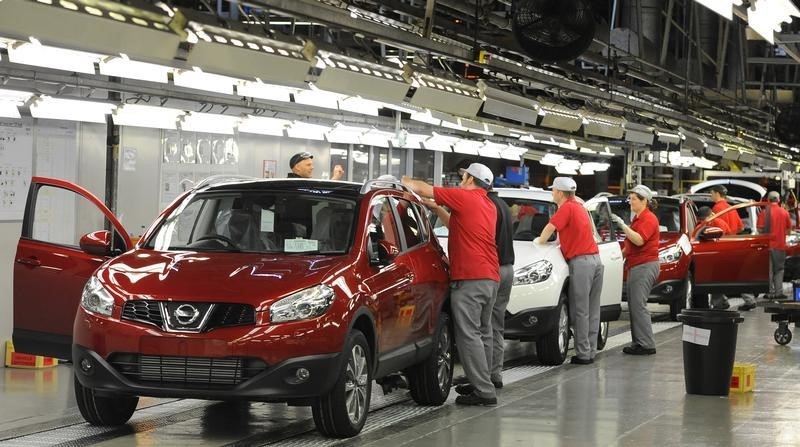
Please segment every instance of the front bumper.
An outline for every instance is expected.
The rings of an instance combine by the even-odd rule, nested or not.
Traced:
[[[669,279],[660,282],[653,286],[648,296],[648,302],[653,303],[666,304],[670,304],[677,300],[681,300],[685,293],[685,280]],[[622,296],[622,300],[626,302],[628,301],[627,296],[626,287],[623,286]]]
[[[537,308],[524,310],[515,314],[506,313],[505,323],[504,338],[509,339],[525,341],[532,341],[537,339],[541,336],[550,332],[556,327],[559,315],[558,311],[558,307],[548,307],[546,308]]]
[[[298,401],[326,394],[333,386],[338,377],[335,372],[340,370],[343,357],[342,353],[334,354],[323,354],[289,359],[278,365],[268,366],[252,377],[234,386],[213,386],[203,385],[196,382],[162,382],[139,380],[129,373],[123,374],[121,370],[93,351],[75,343],[72,349],[75,373],[81,384],[102,394],[104,392],[140,396],[221,400],[237,399],[276,402],[287,402]],[[307,380],[299,381],[297,377],[297,368],[305,368],[309,373]],[[87,362],[91,363],[91,371],[87,373],[82,366]]]

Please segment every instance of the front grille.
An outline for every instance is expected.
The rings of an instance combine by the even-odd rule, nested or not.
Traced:
[[[203,330],[205,332],[218,328],[232,326],[255,324],[255,310],[253,305],[232,303],[216,303]],[[164,319],[163,310],[161,304],[164,302],[152,300],[130,300],[125,303],[122,314],[123,319],[154,325],[164,330]],[[207,306],[208,303],[198,303],[198,307],[201,304]]]
[[[120,373],[130,380],[145,385],[184,387],[198,389],[228,389],[248,380],[266,369],[266,365],[262,360],[253,358],[222,358],[159,356],[126,353],[114,353],[109,358],[109,363]]]
[[[158,301],[146,300],[134,300],[132,301],[127,301],[123,308],[122,318],[125,319],[152,324],[160,328],[163,327],[163,318]]]

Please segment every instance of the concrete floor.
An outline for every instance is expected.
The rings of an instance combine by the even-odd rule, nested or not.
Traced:
[[[119,446],[269,445],[302,446],[308,445],[475,446],[745,446],[800,445],[800,401],[796,397],[800,391],[800,350],[796,342],[781,347],[772,339],[776,325],[762,309],[741,313],[746,319],[739,327],[736,361],[757,364],[755,392],[719,397],[685,395],[680,324],[656,323],[657,355],[646,357],[625,356],[620,348],[630,340],[626,321],[613,324],[609,344],[592,365],[548,367],[538,366],[528,344],[512,344],[497,407],[465,407],[454,405],[455,391],[443,407],[418,407],[401,391],[383,397],[377,388],[373,391],[373,407],[361,436],[347,440],[328,440],[315,433],[308,409],[258,403],[225,403],[188,400],[143,399],[130,424],[114,429],[92,427],[83,422],[74,404],[69,364],[46,370],[5,369],[0,377],[0,444],[9,446],[84,445]],[[733,308],[742,300],[731,299]]]

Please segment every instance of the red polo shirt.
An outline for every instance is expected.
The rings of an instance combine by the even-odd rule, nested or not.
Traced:
[[[564,258],[568,261],[576,256],[598,254],[599,250],[593,235],[591,224],[588,213],[580,203],[573,197],[568,199],[558,207],[557,211],[549,221],[555,227],[559,234],[560,247]]]
[[[630,241],[630,239],[625,239],[623,251],[626,257],[626,267],[629,269],[638,265],[659,260],[659,255],[658,257],[660,233],[658,219],[650,209],[646,209],[637,216],[631,222],[630,228],[637,233],[643,238],[644,242],[643,246],[637,246]]]
[[[744,225],[737,211],[732,211],[727,213],[719,218],[725,220],[732,232],[731,234],[737,234],[744,230]],[[718,214],[724,210],[731,207],[725,200],[721,200],[716,202],[712,208],[712,213]]]
[[[480,188],[472,189],[434,187],[434,199],[438,204],[446,206],[450,209],[448,252],[450,263],[450,280],[488,279],[496,281],[500,280],[497,250],[495,243],[495,234],[497,215],[496,207],[487,195],[487,191]]]
[[[770,236],[769,249],[787,250],[786,239],[787,230],[791,228],[791,219],[788,212],[776,203],[770,203]],[[765,211],[758,216],[757,228],[762,228],[765,223]]]

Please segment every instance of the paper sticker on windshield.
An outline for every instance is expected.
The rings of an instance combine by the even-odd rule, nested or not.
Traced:
[[[260,232],[274,232],[274,212],[267,210],[262,210],[261,213]]]
[[[288,253],[291,252],[301,252],[318,251],[318,240],[297,238],[295,239],[286,239],[284,242],[284,251]]]

